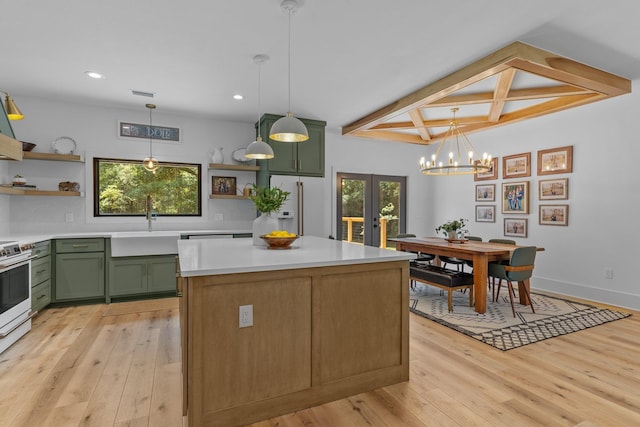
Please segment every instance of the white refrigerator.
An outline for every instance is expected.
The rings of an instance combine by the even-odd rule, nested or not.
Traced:
[[[281,229],[301,235],[310,235],[322,237],[328,236],[329,232],[324,230],[324,226],[327,222],[327,216],[331,217],[331,199],[324,189],[324,178],[272,175],[270,184],[290,193],[287,200],[278,214]]]

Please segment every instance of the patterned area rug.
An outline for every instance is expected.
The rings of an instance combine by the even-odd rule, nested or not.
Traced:
[[[532,293],[533,302],[536,313],[532,313],[530,306],[520,305],[517,298],[517,284],[514,303],[517,317],[513,316],[506,287],[501,288],[498,302],[488,301],[486,314],[478,314],[469,305],[469,297],[467,293],[453,292],[453,312],[449,313],[447,309],[447,292],[441,293],[440,289],[417,282],[416,289],[410,293],[410,310],[414,313],[456,330],[494,347],[505,351],[554,337],[578,331],[630,316],[629,314],[596,307],[586,304],[539,294]]]

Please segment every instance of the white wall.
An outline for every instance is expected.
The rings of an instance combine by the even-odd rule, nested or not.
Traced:
[[[468,136],[478,151],[488,151],[502,160],[502,156],[531,151],[530,214],[517,216],[528,218],[528,238],[518,239],[518,243],[542,246],[547,250],[537,255],[533,286],[537,288],[640,310],[640,295],[634,273],[637,253],[633,248],[640,235],[635,219],[639,200],[636,190],[640,181],[632,163],[640,158],[640,148],[636,140],[640,130],[640,124],[636,117],[640,96],[636,93]],[[118,224],[93,220],[90,203],[91,161],[92,156],[143,158],[148,151],[148,143],[118,139],[115,134],[118,119],[148,123],[148,113],[142,104],[139,112],[53,102],[21,97],[20,106],[27,115],[26,120],[13,124],[18,139],[38,143],[37,150],[48,151],[52,140],[63,135],[73,137],[87,158],[85,166],[44,162],[0,162],[0,175],[5,181],[17,172],[34,181],[41,179],[54,181],[79,179],[87,194],[86,198],[9,197],[0,195],[0,233],[5,229],[5,221],[10,220],[12,232],[118,229],[145,229],[146,223],[141,218]],[[469,227],[472,234],[488,238],[503,236],[503,216],[496,200],[497,216],[495,223],[474,223],[475,184],[472,176],[452,177],[428,177],[419,173],[417,164],[420,157],[431,153],[432,149],[413,145],[343,137],[335,124],[329,123],[326,135],[326,179],[305,178],[305,233],[327,237],[335,232],[335,172],[350,172],[408,176],[408,231],[420,235],[434,235],[434,228],[448,219],[463,217],[471,220]],[[180,127],[185,138],[182,145],[154,143],[154,152],[160,160],[169,160],[206,163],[213,147],[224,146],[227,160],[235,148],[244,147],[254,138],[253,124],[163,115],[161,105],[154,113],[154,123]],[[569,177],[569,200],[559,202],[569,204],[569,227],[538,225],[536,150],[574,145],[573,173],[553,177]],[[192,228],[249,228],[255,212],[249,201],[208,200],[210,171],[204,189],[205,219],[173,223],[160,220],[153,226],[159,229]],[[604,268],[614,269],[614,279],[605,279]],[[74,223],[65,223],[65,212],[74,213]],[[502,169],[500,164],[500,179],[486,182],[500,188]],[[213,221],[214,213],[223,213],[225,221]],[[278,186],[277,176],[272,182]]]

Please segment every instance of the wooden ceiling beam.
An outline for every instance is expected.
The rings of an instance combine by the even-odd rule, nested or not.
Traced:
[[[427,129],[424,124],[424,118],[421,111],[418,109],[409,111],[408,113],[410,117],[415,128],[420,136],[423,140],[428,141],[431,139],[430,135]]]
[[[425,141],[418,136],[419,135],[414,135],[405,133],[388,131],[380,130],[364,130],[351,134],[354,136],[356,136],[374,139],[400,142],[416,144],[421,145],[428,145],[432,141]]]
[[[563,85],[559,86],[550,86],[515,89],[511,89],[504,101],[514,101],[557,97],[561,96],[584,95],[586,91],[583,89],[568,85]],[[493,102],[494,94],[491,92],[482,92],[484,93],[457,95],[448,96],[424,106],[421,108],[432,108],[450,106],[470,105],[489,103]]]
[[[406,121],[401,122],[389,122],[380,124],[371,128],[371,130],[392,130],[413,129],[416,127],[413,121],[412,122]],[[422,127],[426,128],[439,127],[448,127],[451,122],[451,117],[446,119],[427,119],[422,121]],[[483,123],[487,121],[487,116],[472,116],[468,117],[456,118],[459,124],[464,124]]]
[[[495,89],[494,90],[494,99],[489,112],[488,117],[488,122],[496,122],[500,117],[504,108],[509,91],[516,73],[516,69],[509,69],[502,72],[498,77]]]

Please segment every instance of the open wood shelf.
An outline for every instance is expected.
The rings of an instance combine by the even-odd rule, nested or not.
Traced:
[[[261,166],[243,165],[225,164],[209,163],[208,165],[208,169],[226,170],[245,171],[259,171]]]
[[[211,199],[231,199],[244,200],[248,200],[249,198],[245,196],[239,195],[226,195],[216,194],[213,194],[209,195],[210,200]]]
[[[80,155],[66,154],[45,153],[35,152],[23,152],[23,160],[48,160],[59,161],[80,162],[84,163],[84,161]]]
[[[0,194],[16,195],[23,196],[55,196],[78,197],[82,195],[82,192],[68,191],[61,191],[29,189],[25,189],[13,187],[0,186]]]

